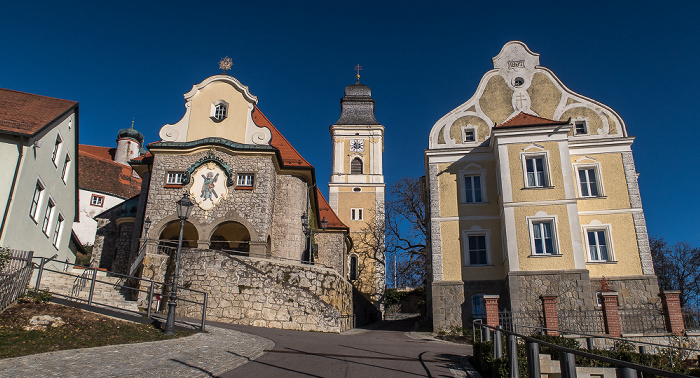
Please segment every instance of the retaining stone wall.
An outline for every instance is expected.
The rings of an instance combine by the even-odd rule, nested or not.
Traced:
[[[464,286],[462,281],[452,282],[442,281],[432,282],[433,310],[432,308],[433,318],[433,327],[435,331],[444,329],[448,329],[454,326],[459,327],[463,327],[462,312],[462,307],[465,301],[464,294]]]
[[[352,285],[334,270],[314,266],[248,257],[234,256],[218,251],[193,249],[182,252],[179,285],[209,293],[207,319],[238,324],[308,331],[341,332],[351,328],[352,308]],[[197,318],[201,315],[201,307],[180,302],[177,310],[178,316]],[[178,296],[185,299],[192,295],[183,290]]]
[[[319,263],[327,267],[333,268],[342,276],[347,278],[345,274],[345,234],[338,232],[324,232],[320,233],[315,233],[314,236],[318,245],[318,256],[316,260]]]
[[[591,291],[591,285],[588,270],[578,270],[576,271],[548,272],[512,272],[508,274],[507,283],[510,300],[511,312],[526,312],[530,313],[541,312],[542,304],[539,297],[546,294],[557,296],[557,308],[561,310],[594,309],[594,295]]]
[[[626,277],[605,277],[611,290],[618,292],[618,305],[620,309],[653,308],[661,309],[661,301],[659,295],[658,281],[656,275],[646,275],[648,276]],[[591,292],[595,293],[601,290],[600,279],[593,279],[591,282]]]

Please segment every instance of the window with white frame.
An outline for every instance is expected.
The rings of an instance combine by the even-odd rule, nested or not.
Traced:
[[[237,176],[237,186],[239,186],[252,187],[254,183],[254,174],[250,173],[239,173]]]
[[[476,234],[468,233],[465,238],[466,244],[466,249],[465,247],[467,264],[471,266],[480,265],[489,265],[489,255],[487,245],[487,234]]]
[[[575,121],[574,124],[574,131],[575,135],[584,135],[588,134],[588,128],[587,123],[584,119],[579,121]]]
[[[166,184],[173,185],[182,185],[183,181],[184,172],[178,171],[169,171],[171,172],[167,172]]]
[[[58,160],[62,145],[62,139],[60,135],[61,134],[58,134],[56,139],[54,147],[52,154],[52,161],[55,166],[58,167]]]
[[[475,127],[471,126],[465,126],[461,128],[462,136],[462,143],[472,143],[477,141],[477,131]]]
[[[43,219],[42,228],[42,232],[47,236],[49,236],[49,228],[55,206],[55,205],[54,201],[50,198],[49,198],[45,212],[44,221]]]
[[[476,294],[471,297],[472,317],[474,319],[486,319],[486,311],[484,298],[484,294]]]
[[[32,203],[31,203],[29,215],[33,220],[37,221],[38,209],[42,199],[45,187],[39,180],[37,180],[34,193],[32,199]]]
[[[217,122],[221,122],[227,117],[228,107],[228,103],[222,100],[214,101],[211,106],[210,117],[213,121]]]
[[[352,208],[351,211],[351,220],[354,220],[359,221],[363,220],[363,209],[361,208]]]
[[[580,192],[581,197],[597,197],[601,195],[600,181],[598,174],[598,168],[595,166],[588,166],[584,167],[577,167]]]
[[[69,155],[70,154],[66,154],[62,170],[61,177],[64,183],[66,183],[68,172],[70,167],[71,159]]]
[[[64,219],[61,213],[58,214],[58,219],[55,227],[53,239],[53,243],[54,247],[58,248],[59,247],[60,237],[62,233],[63,229]]]
[[[97,194],[92,194],[90,202],[90,205],[98,207],[102,207],[104,203],[104,196],[96,195]]]
[[[483,193],[482,180],[482,175],[469,175],[465,174],[464,179],[464,203],[480,203],[484,202],[482,194]]]
[[[589,262],[604,262],[613,261],[612,251],[609,233],[609,228],[589,228],[585,229],[586,244],[587,244]]]
[[[544,187],[548,186],[547,161],[546,153],[541,155],[524,155],[525,184],[526,187]]]
[[[544,219],[538,218],[533,219],[528,219],[530,229],[532,254],[536,256],[553,255],[557,255],[559,254],[558,250],[556,230],[556,218],[548,218]]]

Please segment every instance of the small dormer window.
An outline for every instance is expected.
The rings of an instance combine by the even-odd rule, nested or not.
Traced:
[[[220,122],[224,120],[227,116],[228,108],[228,103],[222,100],[218,100],[212,104],[210,116],[211,119],[216,122]]]

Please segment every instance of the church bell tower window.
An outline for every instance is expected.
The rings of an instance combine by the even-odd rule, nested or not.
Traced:
[[[359,157],[355,157],[351,162],[351,174],[363,174],[363,165],[362,161]]]

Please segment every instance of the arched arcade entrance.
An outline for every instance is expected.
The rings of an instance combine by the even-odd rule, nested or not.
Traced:
[[[231,253],[235,253],[248,254],[250,251],[250,234],[247,228],[240,223],[233,221],[222,223],[216,227],[210,238],[210,249],[216,250],[220,250]]]

